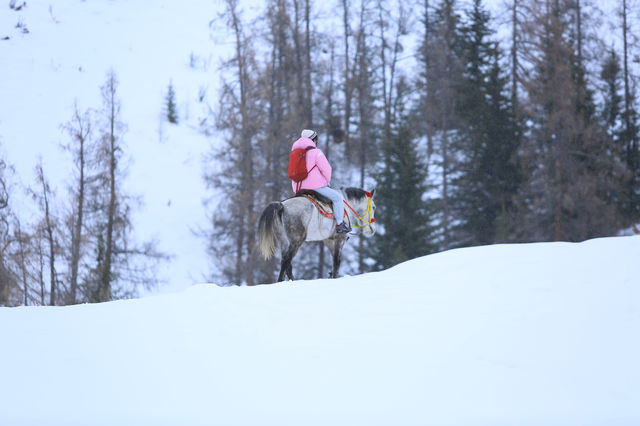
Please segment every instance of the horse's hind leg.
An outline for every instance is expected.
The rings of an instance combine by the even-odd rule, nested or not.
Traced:
[[[288,271],[291,267],[292,255],[290,254],[290,250],[291,246],[289,245],[288,249],[282,251],[281,260],[281,266],[278,278],[278,282],[284,281],[285,275],[286,272],[289,276]]]
[[[291,256],[291,260],[288,262],[288,266],[286,272],[287,275],[289,279],[293,281],[294,279],[293,273],[292,270],[292,260],[295,256],[303,243],[304,243],[304,240],[300,241],[294,245],[292,245],[293,249]]]
[[[278,279],[279,282],[284,280],[285,274],[289,279],[293,281],[294,279],[292,271],[292,260],[301,246],[304,241],[298,242],[291,242],[286,250],[282,254],[281,267]]]

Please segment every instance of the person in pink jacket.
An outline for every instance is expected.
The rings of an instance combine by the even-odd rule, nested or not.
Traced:
[[[352,230],[344,221],[344,201],[342,193],[329,187],[331,180],[332,169],[325,155],[317,146],[318,134],[312,130],[306,129],[301,132],[301,136],[292,146],[291,151],[295,150],[293,149],[314,147],[306,152],[306,167],[308,171],[308,177],[299,183],[292,181],[292,188],[295,193],[297,188],[302,189],[312,190],[330,199],[333,204],[333,212],[336,222],[336,233],[345,233]]]

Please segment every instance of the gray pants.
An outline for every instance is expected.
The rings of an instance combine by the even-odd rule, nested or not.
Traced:
[[[343,223],[344,216],[344,202],[343,196],[341,192],[333,189],[328,186],[318,188],[313,190],[315,191],[331,200],[333,204],[333,210],[335,219],[337,224]]]

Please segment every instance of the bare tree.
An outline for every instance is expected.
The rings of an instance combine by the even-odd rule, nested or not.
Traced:
[[[56,269],[56,257],[59,252],[59,241],[57,235],[59,226],[57,217],[52,213],[52,192],[49,183],[45,176],[41,158],[36,166],[36,177],[40,192],[32,191],[32,195],[37,201],[43,217],[38,228],[39,238],[45,242],[46,248],[46,254],[44,254],[48,262],[49,284],[49,305],[54,306],[58,301],[58,275]]]
[[[570,240],[575,241],[611,233],[618,222],[614,205],[608,203],[608,194],[615,190],[616,182],[620,180],[621,170],[607,145],[605,130],[596,126],[587,113],[582,71],[575,69],[580,62],[579,51],[571,43],[571,16],[576,12],[571,2],[556,0],[530,0],[528,6],[530,15],[525,36],[528,40],[527,58],[531,64],[532,74],[524,81],[528,96],[527,109],[532,125],[521,151],[521,156],[528,177],[519,198],[524,214],[521,218],[521,228],[528,237],[537,240]]]
[[[622,30],[623,52],[622,51],[624,92],[623,99],[623,130],[621,137],[626,164],[632,176],[627,189],[627,201],[624,207],[624,212],[629,222],[636,223],[640,218],[640,129],[638,113],[635,106],[636,98],[636,91],[629,61],[632,56],[631,47],[637,43],[638,39],[631,30],[631,24],[629,4],[629,0],[622,0],[619,12],[622,23]]]
[[[68,220],[70,239],[69,268],[70,273],[69,280],[69,290],[66,302],[70,304],[75,304],[77,300],[79,273],[83,242],[83,231],[85,224],[89,181],[90,147],[89,147],[92,128],[89,110],[81,114],[76,103],[71,121],[64,126],[71,139],[63,148],[71,153],[76,172],[75,181],[71,190],[72,205]]]
[[[33,256],[32,239],[30,235],[22,231],[20,222],[15,220],[15,232],[14,237],[17,248],[14,254],[16,261],[18,271],[17,274],[21,283],[23,296],[22,301],[24,307],[29,305],[32,283],[35,281],[33,275],[33,268],[31,264]]]
[[[454,0],[443,0],[431,14],[429,21],[429,27],[428,37],[425,41],[424,54],[429,59],[422,62],[427,66],[424,71],[427,91],[426,96],[422,103],[426,109],[427,120],[429,120],[428,133],[433,132],[435,136],[434,145],[438,154],[441,169],[439,190],[440,194],[440,211],[442,235],[442,246],[445,250],[452,245],[451,226],[453,215],[450,199],[451,195],[451,184],[456,166],[454,145],[456,134],[456,117],[457,99],[456,86],[461,79],[461,63],[458,50],[459,38],[458,30],[459,24],[459,18]]]
[[[279,148],[277,122],[282,111],[272,108],[268,113],[269,120],[260,119],[263,113],[257,113],[265,94],[279,90],[274,81],[268,78],[260,79],[250,35],[246,33],[241,9],[237,0],[226,0],[223,17],[231,33],[234,50],[232,56],[223,66],[224,79],[218,109],[215,113],[216,129],[224,135],[224,145],[212,145],[210,158],[222,165],[219,169],[210,171],[206,176],[207,186],[223,198],[209,204],[214,208],[211,214],[212,229],[205,232],[209,243],[208,250],[215,263],[212,279],[223,277],[237,283],[254,284],[261,264],[254,252],[255,242],[256,203],[255,198],[261,195],[256,191],[257,175],[263,173],[264,180],[269,180],[269,173],[276,174],[257,162],[260,158],[254,154],[261,149],[269,160],[275,157]],[[282,22],[281,1],[269,2],[270,9],[267,18],[283,24],[268,35],[270,41],[279,37],[290,27]],[[258,130],[261,123],[269,122],[263,134],[270,138],[269,144],[261,145]],[[272,56],[275,65],[282,57],[271,44]],[[263,195],[279,191],[274,186]],[[295,77],[290,79],[294,85],[301,81]],[[275,167],[270,162],[269,167]]]
[[[13,268],[9,260],[10,256],[12,243],[11,238],[10,218],[11,214],[9,206],[9,193],[5,173],[7,166],[4,160],[0,157],[0,306],[5,306],[13,304],[13,299],[12,295],[17,285],[17,282]]]
[[[112,70],[108,73],[106,83],[101,87],[106,124],[106,130],[102,138],[102,153],[105,164],[104,182],[107,190],[106,194],[105,241],[105,249],[103,262],[101,266],[97,292],[97,299],[101,301],[107,301],[112,299],[112,284],[115,278],[112,272],[114,252],[114,246],[117,206],[116,182],[118,167],[118,160],[121,155],[120,136],[123,126],[119,119],[120,109],[120,104],[117,98],[118,81],[114,71]]]
[[[350,42],[353,31],[350,24],[351,14],[351,0],[342,0],[343,23],[344,57],[343,85],[344,97],[344,132],[345,152],[347,159],[350,159],[351,153],[350,134],[353,93],[354,89],[353,82],[353,75],[356,65],[355,60],[352,60],[350,48]]]
[[[83,281],[83,292],[88,302],[101,302],[121,298],[134,297],[140,287],[153,288],[159,280],[155,275],[155,267],[168,257],[156,249],[156,243],[152,241],[140,244],[133,243],[131,218],[132,204],[137,200],[122,190],[122,184],[126,171],[123,162],[125,147],[123,137],[126,127],[120,117],[120,102],[118,96],[118,78],[112,69],[107,75],[105,83],[101,88],[103,107],[99,114],[102,120],[101,135],[97,149],[97,164],[98,172],[96,184],[91,186],[91,202],[86,204],[93,217],[89,233],[95,252],[95,261]]]

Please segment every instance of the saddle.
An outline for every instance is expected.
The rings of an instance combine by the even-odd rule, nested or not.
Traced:
[[[323,216],[333,219],[333,205],[332,201],[328,198],[320,194],[313,190],[303,189],[296,194],[295,197],[303,197],[309,199],[316,207]]]

